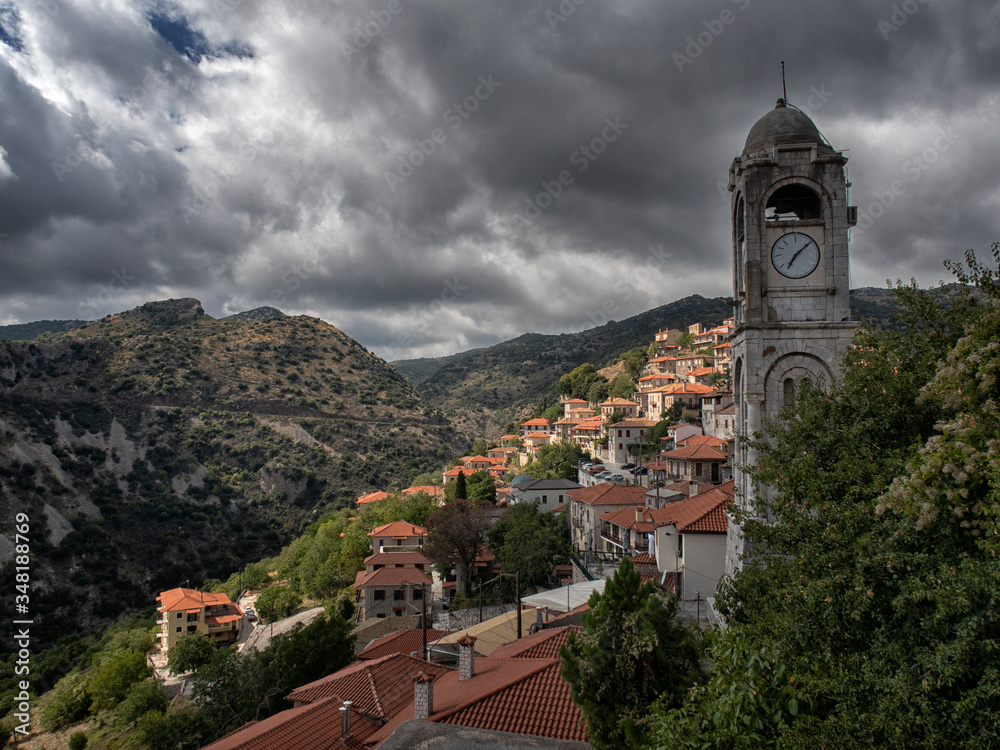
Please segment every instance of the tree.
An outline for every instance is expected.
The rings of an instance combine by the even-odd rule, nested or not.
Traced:
[[[990,747],[1000,742],[996,682],[1000,666],[1000,522],[996,446],[1000,444],[1000,422],[995,405],[1000,358],[1000,289],[997,273],[967,255],[965,268],[951,267],[966,286],[945,297],[898,284],[895,291],[904,331],[883,333],[861,329],[845,359],[844,376],[824,392],[808,381],[799,382],[794,406],[767,426],[769,440],[755,442],[762,455],[753,477],[772,490],[760,503],[776,524],[745,521],[746,532],[756,556],[717,599],[730,625],[712,646],[713,677],[705,688],[693,691],[682,708],[663,711],[656,721],[656,738],[662,746],[699,748],[784,747]],[[1000,248],[993,246],[994,260],[1000,265]]]
[[[487,534],[489,545],[502,569],[506,573],[519,574],[522,587],[544,583],[554,569],[554,565],[568,558],[569,532],[565,517],[538,512],[538,502],[530,503],[519,503],[509,506]]]
[[[211,662],[197,671],[192,678],[192,694],[194,702],[198,705],[213,737],[219,737],[253,720],[261,720],[287,707],[284,697],[293,689],[339,669],[349,663],[353,655],[353,642],[350,635],[352,605],[348,602],[334,605],[307,626],[273,638],[270,647],[262,651],[249,649],[241,653],[232,648],[216,652]]]
[[[651,706],[657,701],[680,706],[687,689],[700,681],[700,635],[677,619],[678,606],[676,598],[666,596],[651,582],[642,583],[639,574],[626,557],[612,579],[608,579],[603,593],[593,592],[589,602],[590,609],[583,614],[583,628],[579,635],[571,633],[560,651],[563,678],[570,684],[572,697],[587,722],[588,739],[596,750],[643,747],[647,745]]]
[[[168,670],[170,674],[178,674],[194,670],[209,662],[216,648],[204,634],[194,632],[182,635],[168,651]]]
[[[484,500],[496,505],[497,497],[496,486],[493,478],[487,470],[482,469],[469,476],[467,483],[467,487],[468,499],[473,501]]]
[[[126,650],[113,653],[105,657],[94,669],[87,682],[87,692],[92,700],[91,713],[114,707],[122,701],[135,683],[144,680],[152,674],[152,669],[146,664],[146,654],[139,651]]]
[[[267,588],[256,598],[255,607],[262,622],[273,622],[289,616],[301,605],[302,600],[301,596],[286,586],[280,585],[272,585]]]
[[[636,388],[634,380],[628,375],[624,374],[620,374],[613,379],[610,388],[610,396],[625,399],[629,399],[634,395]]]
[[[689,331],[683,331],[678,338],[678,345],[682,348],[690,348],[694,341],[694,335]]]
[[[471,589],[471,575],[476,561],[486,544],[486,532],[489,527],[492,506],[481,501],[472,502],[464,499],[458,499],[443,506],[430,516],[427,523],[428,536],[424,551],[442,576],[446,575],[453,567],[457,568],[458,578],[464,593],[469,596]]]
[[[606,378],[598,373],[593,365],[586,362],[560,378],[557,388],[560,394],[569,398],[588,399],[588,395],[595,385],[602,384],[606,386],[607,382]]]
[[[578,460],[589,456],[582,448],[572,443],[561,442],[542,446],[530,466],[531,476],[537,479],[561,478],[575,480],[578,472]]]
[[[467,482],[464,471],[460,471],[455,481],[454,499],[469,499],[468,496]]]

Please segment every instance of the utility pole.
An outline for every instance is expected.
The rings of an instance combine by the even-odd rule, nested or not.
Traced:
[[[521,639],[522,635],[522,628],[521,609],[522,605],[521,596],[520,581],[519,570],[515,575],[516,594],[517,606],[517,639]]]
[[[420,583],[421,597],[421,618],[422,640],[422,659],[426,661],[428,660],[427,648],[427,626],[426,601],[425,584]]]

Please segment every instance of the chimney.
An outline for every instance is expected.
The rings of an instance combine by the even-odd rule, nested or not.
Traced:
[[[415,691],[414,714],[414,719],[420,720],[424,719],[428,719],[433,712],[433,677],[422,670],[414,678]]]
[[[474,636],[465,635],[457,642],[459,646],[459,680],[471,679],[474,675],[475,652],[473,646],[476,641]]]
[[[342,736],[345,736],[349,734],[351,725],[350,713],[351,711],[352,701],[344,701],[342,706],[340,708],[342,719]]]
[[[636,511],[636,523],[641,523],[643,520],[643,508],[637,506]]]

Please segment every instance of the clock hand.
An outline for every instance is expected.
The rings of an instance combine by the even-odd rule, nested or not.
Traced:
[[[801,253],[805,248],[803,247],[794,253],[788,264],[788,268],[789,267],[793,264],[795,260]]]

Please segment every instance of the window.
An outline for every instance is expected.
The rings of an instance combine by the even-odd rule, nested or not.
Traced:
[[[177,619],[181,619],[183,616],[183,612],[177,612],[176,615]]]
[[[379,601],[385,599],[385,591],[381,589],[376,589],[373,593],[374,600]]]
[[[795,381],[791,378],[786,378],[783,382],[783,407],[790,407],[794,406],[795,396]]]
[[[699,477],[702,473],[702,463],[698,462],[696,462],[695,467],[695,475]]]
[[[182,626],[177,626],[175,631],[179,633],[183,631],[183,630]]]
[[[379,619],[386,618],[387,614],[381,612],[376,614],[376,618]]]
[[[402,539],[398,539],[396,540],[397,546],[402,546]]]
[[[413,590],[413,594],[412,598],[414,601],[418,601],[422,600],[423,591],[421,587],[418,587]]]
[[[394,601],[405,601],[405,590],[401,589],[397,589],[393,594]]]
[[[627,429],[625,432],[625,437],[630,437],[630,430]],[[620,432],[619,433],[620,435]]]

